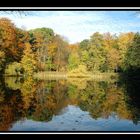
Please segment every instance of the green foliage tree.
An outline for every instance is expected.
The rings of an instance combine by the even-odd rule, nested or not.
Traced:
[[[125,65],[125,69],[124,70],[130,74],[136,73],[136,77],[137,75],[139,78],[140,64],[140,34],[138,33],[136,33],[134,37],[133,41],[131,45],[128,49],[125,56],[125,62],[124,60]]]
[[[71,53],[69,56],[68,61],[69,65],[68,63],[68,69],[71,70],[77,68],[80,63],[80,58],[78,54],[79,53]]]
[[[104,44],[103,36],[97,32],[95,33],[91,36],[89,46],[88,44],[89,55],[89,59],[88,64],[87,66],[88,70],[93,71],[100,71],[102,66],[105,62],[104,51],[104,46],[103,42]]]
[[[85,50],[86,50],[89,43],[89,41],[90,40],[86,39],[84,40],[79,43],[80,49]]]

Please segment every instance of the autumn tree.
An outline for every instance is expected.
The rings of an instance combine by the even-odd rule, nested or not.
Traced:
[[[17,43],[16,28],[15,26],[9,19],[5,18],[0,18],[0,50],[5,52],[5,54],[7,58],[6,61],[7,59],[7,63],[10,61],[14,61],[18,59],[17,56]]]
[[[21,59],[23,54],[23,51],[25,47],[26,42],[27,43],[31,43],[29,44],[33,45],[31,46],[32,50],[35,50],[32,48],[34,48],[33,44],[34,45],[32,42],[30,42],[31,38],[29,33],[28,32],[28,31],[23,30],[19,28],[16,28],[17,38],[17,50],[18,60],[16,61],[20,62]]]
[[[123,70],[125,66],[124,62],[125,56],[127,52],[127,51],[131,45],[133,41],[134,37],[135,34],[131,32],[127,33],[123,33],[118,36],[118,44],[119,48],[118,52],[119,50],[120,60],[120,66],[122,70]]]
[[[36,68],[37,63],[36,65],[37,61],[36,63],[36,57],[31,48],[31,45],[29,43],[25,43],[24,55],[23,56],[21,60],[21,64],[23,68],[24,72],[25,75],[29,75],[29,76],[33,75],[33,74],[36,70],[37,66]]]
[[[54,57],[54,61],[53,61],[55,65],[56,69],[56,71],[66,71],[68,59],[68,53],[69,55],[68,48],[68,43],[64,38],[59,35],[56,35],[55,38],[56,43],[57,43],[55,56]]]
[[[46,61],[49,61],[50,60],[48,55],[49,47],[48,47],[51,42],[52,44],[52,41],[54,37],[54,31],[52,29],[48,28],[38,28],[36,29],[28,31],[30,32],[31,41],[30,39],[30,41],[31,45],[33,43],[34,48],[38,49],[37,50],[38,67],[39,68],[40,66],[40,70],[45,70],[46,68],[45,69],[46,65]]]
[[[1,18],[0,21],[0,46],[1,58],[1,62],[3,73],[6,66],[6,65],[10,64],[12,62],[20,62],[21,59],[23,54],[24,47],[26,42],[29,42],[29,37],[27,32],[18,28],[16,28],[16,27],[9,19],[5,18]]]
[[[112,48],[108,51],[107,55],[107,59],[108,71],[111,72],[117,72],[120,62],[119,63],[120,59],[119,61],[120,57],[120,55],[118,50],[114,48]]]

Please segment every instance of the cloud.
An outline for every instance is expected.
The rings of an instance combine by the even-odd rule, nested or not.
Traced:
[[[57,33],[67,37],[71,43],[77,42],[90,37],[93,33],[98,31],[102,33],[107,32],[116,33],[121,32],[125,32],[133,30],[138,30],[140,26],[140,24],[134,20],[131,19],[129,14],[132,12],[125,13],[127,12],[115,11],[116,12],[105,11],[34,11],[35,14],[27,16],[28,17],[10,16],[8,14],[7,18],[8,16],[18,27],[22,27],[24,25],[28,30],[31,29],[43,27],[47,27],[51,28]]]

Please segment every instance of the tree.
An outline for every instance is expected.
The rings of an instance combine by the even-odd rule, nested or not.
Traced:
[[[52,42],[52,40],[54,37],[54,32],[51,28],[47,28],[43,27],[41,28],[37,28],[29,31],[29,32],[34,34],[35,35],[40,34],[44,40],[45,41],[49,43],[51,40]]]
[[[15,61],[20,62],[23,54],[23,51],[25,47],[25,43],[30,43],[32,46],[32,48],[31,46],[32,50],[34,50],[33,47],[34,48],[33,44],[34,45],[31,41],[31,44],[30,41],[31,40],[30,37],[29,33],[26,31],[19,28],[16,28],[17,40],[17,55],[18,59]]]
[[[52,42],[54,38],[54,31],[50,28],[38,28],[36,29],[28,31],[30,32],[30,36],[31,38],[30,43],[34,45],[31,46],[34,46],[35,50],[38,50],[36,51],[37,55],[38,63],[38,68],[40,68],[40,70],[48,70],[46,69],[47,67],[47,62],[45,61],[49,60],[50,62],[50,56],[48,56],[48,52],[50,48],[49,49],[49,44],[52,43]]]
[[[118,71],[120,64],[120,53],[118,47],[119,49],[118,41],[118,37],[114,34],[115,35],[111,35],[110,33],[106,33],[103,35],[104,39],[104,45],[105,57],[106,61],[105,59],[105,64],[104,66],[106,70],[106,71],[111,72]]]
[[[77,68],[80,63],[80,58],[78,54],[79,53],[72,53],[69,55],[68,62],[68,70],[71,70]]]
[[[0,72],[5,68],[5,64],[6,60],[5,59],[5,55],[4,51],[0,51]]]
[[[6,58],[7,62],[12,61],[16,61],[18,59],[17,56],[17,43],[16,28],[15,26],[9,19],[5,18],[0,18],[0,50],[4,51],[7,58],[7,60]]]
[[[37,69],[37,64],[35,55],[32,50],[31,47],[32,46],[28,43],[25,43],[24,55],[23,56],[21,60],[21,64],[23,68],[25,76],[29,75],[29,76],[33,75],[33,74]]]
[[[80,51],[80,63],[86,65],[88,64],[89,56],[89,52],[86,50],[82,50],[84,51]]]
[[[135,34],[131,32],[127,33],[123,33],[119,35],[118,39],[118,43],[119,49],[118,49],[120,56],[120,66],[122,70],[123,70],[125,66],[124,62],[125,56],[127,52],[127,51],[131,45],[133,41],[134,37]]]
[[[88,43],[92,46],[95,46],[99,48],[99,47],[103,47],[104,40],[103,39],[103,35],[98,32],[95,32],[90,38],[90,43]]]
[[[56,50],[55,56],[54,57],[53,62],[56,68],[56,71],[66,71],[68,60],[68,53],[69,55],[68,48],[68,43],[65,39],[64,41],[64,38],[59,35],[56,35],[55,37],[55,41],[57,45]]]
[[[80,63],[79,49],[79,46],[76,44],[71,44],[73,45],[69,45],[69,51],[68,64],[68,70],[72,70],[76,68],[77,68]]]
[[[11,11],[7,10],[9,11],[0,11],[0,13],[8,14],[13,15],[17,15],[22,16],[23,15],[28,16],[26,15],[31,15],[31,12],[27,11],[21,11],[19,10]]]
[[[134,37],[133,41],[131,45],[128,49],[126,53],[124,61],[125,65],[125,69],[124,69],[125,71],[130,73],[131,74],[136,74],[136,76],[139,76],[140,64],[140,34],[138,33],[136,33]]]
[[[87,46],[89,45],[89,41],[90,40],[86,39],[84,40],[79,43],[80,49],[85,50],[87,50]]]
[[[116,70],[116,73],[120,64],[120,55],[118,50],[114,48],[112,48],[108,51],[107,55],[107,59],[108,71],[111,72],[115,72]]]
[[[12,63],[6,66],[8,67],[5,69],[5,74],[8,75],[13,76],[17,76],[22,74],[22,69],[21,64],[17,62],[14,62]]]
[[[88,46],[89,54],[89,61],[87,63],[87,67],[89,71],[101,71],[102,68],[101,68],[104,63],[105,63],[104,50],[104,46],[103,42],[104,44],[103,36],[97,32],[95,33],[90,37],[90,41]]]

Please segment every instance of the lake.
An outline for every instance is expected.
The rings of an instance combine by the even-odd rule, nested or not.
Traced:
[[[19,77],[6,77],[0,80],[0,131],[140,131],[140,81],[127,81],[123,82],[117,81],[98,81],[79,78],[73,79],[41,80],[35,80],[29,77],[25,80]]]

